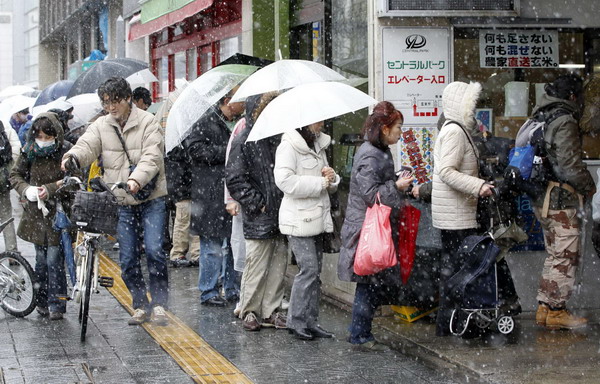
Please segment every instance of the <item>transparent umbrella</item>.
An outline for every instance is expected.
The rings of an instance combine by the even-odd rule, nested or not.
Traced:
[[[231,102],[244,101],[248,96],[260,94],[268,92],[289,89],[302,84],[327,81],[342,81],[347,79],[330,68],[315,62],[303,60],[290,60],[277,61],[259,70],[247,79],[237,92]]]
[[[6,124],[8,124],[12,115],[15,113],[23,110],[32,107],[35,101],[35,97],[29,97],[21,95],[17,95],[11,97],[4,100],[0,103],[0,119],[4,124],[6,126],[11,126]]]
[[[237,85],[239,84],[258,69],[258,67],[238,64],[230,64],[216,67],[208,71],[192,82],[188,85],[174,103],[168,116],[165,137],[166,152],[168,152],[181,143],[187,136],[192,126],[210,107],[214,105],[224,96]]]
[[[103,109],[101,105],[99,97],[96,93],[87,93],[71,97],[68,101],[74,108],[72,113],[74,122],[73,121],[74,126],[83,125],[87,123]]]
[[[35,92],[35,89],[31,87],[23,85],[12,85],[14,86],[9,86],[5,88],[0,91],[0,100],[3,100],[13,96],[29,94]]]
[[[257,120],[248,137],[247,141],[255,141],[309,125],[321,121],[335,117],[376,104],[377,100],[359,90],[348,85],[336,82],[321,82],[300,85],[282,94],[269,103]]]
[[[126,80],[134,89],[134,85],[143,85],[149,83],[158,81],[157,77],[147,68],[140,71],[134,73],[126,78]]]

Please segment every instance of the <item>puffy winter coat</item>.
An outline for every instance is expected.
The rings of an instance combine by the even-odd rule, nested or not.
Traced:
[[[321,172],[322,168],[328,165],[325,150],[330,145],[331,137],[322,133],[315,140],[315,150],[311,149],[298,131],[291,131],[283,134],[281,143],[277,149],[274,170],[275,182],[284,195],[279,212],[279,227],[282,234],[300,237],[310,237],[326,232],[333,233],[333,223],[330,211],[331,207],[329,195],[337,190],[340,179],[337,174],[335,182],[326,188],[326,181]]]
[[[108,183],[125,182],[130,179],[135,180],[142,188],[157,174],[159,175],[156,187],[147,200],[151,200],[167,195],[164,165],[164,146],[163,135],[158,124],[153,121],[154,116],[132,105],[131,113],[123,129],[112,115],[102,116],[89,126],[85,132],[78,140],[76,144],[65,156],[73,156],[78,160],[81,167],[87,167],[102,154],[104,171],[104,180]],[[123,205],[136,205],[141,203],[122,190],[116,188],[115,193]],[[126,145],[129,156],[136,167],[131,176],[129,169],[130,165],[122,145],[115,131],[115,127],[119,129]]]
[[[280,234],[278,218],[280,205],[283,198],[283,194],[275,183],[273,170],[275,163],[275,153],[281,137],[276,137],[245,143],[252,128],[246,128],[233,140],[228,162],[226,168],[226,184],[232,198],[240,204],[243,211],[243,220],[244,238],[249,239],[267,239],[272,238]]]
[[[556,98],[544,94],[539,105],[534,108],[533,115],[543,112],[547,114],[553,114],[558,108],[569,112],[551,121],[545,129],[544,138],[548,158],[554,174],[560,182],[566,182],[578,193],[586,197],[595,187],[593,179],[582,158],[582,139],[577,120],[579,113],[579,108],[575,102]],[[554,188],[551,193],[549,209],[556,210],[579,207],[579,201],[576,195],[562,188]],[[543,194],[534,200],[534,205],[542,207],[545,195]]]
[[[471,133],[475,127],[474,113],[477,100],[481,91],[481,86],[477,83],[468,84],[460,82],[453,82],[444,89],[443,96],[443,112],[448,122],[441,129],[435,143],[434,150],[434,170],[432,192],[432,214],[434,227],[447,230],[478,228],[476,217],[478,196],[481,188],[485,181],[478,177],[478,156],[471,137]]]
[[[401,284],[399,266],[392,267],[374,275],[366,276],[359,276],[354,274],[354,258],[367,208],[374,205],[377,193],[379,193],[382,204],[392,207],[390,219],[394,244],[398,244],[398,220],[399,210],[405,202],[403,193],[396,188],[395,182],[397,178],[395,174],[393,157],[389,148],[382,149],[374,146],[368,142],[364,142],[360,147],[355,155],[352,169],[346,214],[341,232],[341,238],[342,244],[338,264],[338,276],[341,280],[375,284],[382,283],[389,286],[396,286]]]
[[[202,116],[193,126],[189,135],[183,143],[191,160],[192,168],[192,184],[191,197],[192,201],[191,216],[191,234],[203,237],[231,237],[231,215],[226,211],[224,202],[225,164],[226,149],[230,134],[225,122],[226,118],[218,107],[213,107]]]
[[[56,199],[68,197],[57,193],[57,182],[63,179],[64,174],[61,170],[61,160],[63,156],[72,145],[65,141],[61,124],[53,113],[41,113],[38,117],[48,117],[56,130],[57,134],[56,138],[57,148],[50,156],[40,157],[29,160],[26,153],[21,153],[10,174],[10,182],[19,195],[24,207],[24,211],[17,232],[18,236],[24,240],[37,245],[57,246],[59,242],[59,233],[53,230],[52,226],[56,210]],[[44,187],[48,190],[48,198],[44,201],[49,213],[44,217],[42,211],[38,209],[37,202],[29,202],[24,193],[29,186]]]

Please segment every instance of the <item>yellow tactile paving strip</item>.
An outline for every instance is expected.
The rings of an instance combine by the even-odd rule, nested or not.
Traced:
[[[214,349],[195,332],[172,313],[168,312],[169,320],[169,325],[164,327],[155,326],[151,323],[146,323],[142,326],[180,366],[196,383],[251,383],[253,382],[223,356]],[[108,289],[111,293],[129,313],[133,313],[131,296],[121,277],[120,267],[106,255],[100,253],[100,275],[113,277],[114,281],[113,287]]]

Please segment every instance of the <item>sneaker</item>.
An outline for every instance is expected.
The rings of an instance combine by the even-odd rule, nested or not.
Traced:
[[[63,313],[57,312],[50,312],[49,317],[49,319],[53,321],[58,320],[62,320],[64,316],[63,317]]]
[[[119,243],[117,242],[115,243],[114,244],[112,248],[114,250],[119,250],[120,248]]]
[[[377,353],[390,351],[389,347],[376,341],[377,340],[373,340],[360,344],[353,344],[352,346],[352,350],[360,352],[370,352]]]
[[[282,299],[281,306],[282,310],[286,310],[288,309],[290,304],[288,300],[284,299]]]
[[[135,309],[134,313],[130,319],[128,320],[128,324],[131,325],[140,325],[147,321],[148,319],[147,313],[145,310],[141,309],[137,308],[139,309]]]
[[[164,326],[168,325],[168,317],[165,309],[161,306],[155,306],[153,309],[151,317],[151,322],[156,325],[160,326]]]
[[[549,329],[574,329],[583,327],[587,325],[587,319],[582,317],[578,317],[570,313],[565,309],[560,310],[549,310],[546,320],[546,327]]]
[[[37,308],[36,306],[36,310],[41,317],[48,317],[50,314],[49,309],[45,307],[38,306]]]
[[[255,314],[251,312],[249,312],[245,317],[242,323],[243,327],[246,331],[259,331],[261,328],[261,324],[259,323]]]
[[[198,267],[199,265],[199,259],[191,259],[189,265],[189,267]]]
[[[285,315],[283,313],[279,312],[273,312],[270,317],[262,320],[261,326],[270,328],[283,329],[287,329],[287,319]]]
[[[549,309],[547,305],[543,303],[540,303],[537,310],[535,320],[537,325],[542,326],[546,326],[546,321],[548,314]]]

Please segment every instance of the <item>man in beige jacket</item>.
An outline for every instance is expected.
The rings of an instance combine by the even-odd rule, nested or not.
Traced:
[[[152,321],[159,325],[166,325],[167,319],[165,309],[168,299],[168,274],[166,254],[163,249],[166,209],[165,204],[166,186],[163,155],[164,149],[163,136],[160,126],[153,120],[154,116],[132,105],[132,92],[128,83],[122,78],[115,77],[106,81],[98,90],[98,94],[108,114],[97,119],[69,152],[64,155],[62,166],[64,170],[69,158],[74,158],[81,167],[86,167],[101,155],[104,169],[104,180],[108,183],[126,182],[130,193],[120,190],[114,190],[121,202],[117,232],[118,241],[120,245],[120,260],[123,279],[133,298],[133,307],[135,311],[128,323],[132,325],[139,325],[148,320],[148,312],[152,312]],[[146,285],[141,270],[139,248],[139,235],[142,231],[149,274],[149,285],[152,302],[148,302]],[[147,199],[139,200],[133,196],[152,180],[157,175],[156,186]],[[119,135],[123,138],[126,149],[119,139]],[[130,166],[135,166],[134,170],[130,172]]]

